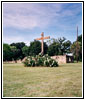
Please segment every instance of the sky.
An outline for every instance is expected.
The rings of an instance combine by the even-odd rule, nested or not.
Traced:
[[[41,37],[41,33],[44,32],[44,36],[50,36],[50,38],[54,38],[57,39],[61,37],[65,37],[66,39],[71,41],[72,42],[76,40],[77,25],[78,27],[78,35],[82,34],[82,3],[29,3],[25,2],[27,3],[3,3],[3,42],[6,43],[10,44],[14,42],[14,43],[19,42],[25,42],[27,46],[28,44],[29,46],[30,42],[34,41],[34,39]],[[46,39],[45,42],[47,41]]]

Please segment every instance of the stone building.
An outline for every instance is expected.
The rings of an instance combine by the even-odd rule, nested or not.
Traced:
[[[64,55],[52,56],[51,58],[56,60],[59,64],[72,63],[74,62],[74,58],[72,54],[66,54]]]

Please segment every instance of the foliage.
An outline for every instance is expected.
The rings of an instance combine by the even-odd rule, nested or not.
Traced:
[[[18,52],[16,56],[19,57],[17,59],[23,59],[25,55],[22,53],[22,49],[25,45],[25,43],[23,42],[19,42],[17,43],[13,43],[9,45],[11,46],[15,46],[17,50],[16,51]],[[13,58],[15,59],[17,58]]]
[[[37,41],[34,41],[30,43],[30,46],[26,46],[24,42],[13,43],[9,45],[7,44],[3,44],[4,49],[3,52],[3,57],[4,59],[2,60],[6,61],[7,60],[8,61],[13,60],[17,61],[15,60],[22,59],[26,56],[34,56],[38,55],[41,51],[41,42]],[[46,53],[48,48],[47,44],[44,42],[44,53]]]
[[[20,51],[19,52],[19,48],[18,50],[15,46],[10,46],[11,50],[12,60],[16,60],[15,61],[19,59],[19,55],[18,55]]]
[[[65,39],[67,38],[62,37],[64,38],[53,39],[55,38],[50,39],[47,43],[47,45],[44,41],[44,54],[48,54],[50,56],[58,55],[62,55],[67,53],[71,53],[71,51],[74,55],[75,60],[76,59],[78,55],[78,58],[81,62],[82,58],[82,35],[81,35],[79,36],[78,37],[78,48],[76,48],[76,42],[76,41],[72,43],[71,42],[71,41]],[[32,42],[31,41],[30,46],[26,46],[24,42],[13,43],[9,45],[7,44],[3,44],[3,59],[4,61],[8,60],[7,61],[13,60],[17,61],[15,60],[20,59],[22,60],[24,57],[31,56],[35,56],[35,58],[37,54],[38,55],[41,51],[41,43],[40,41],[36,41],[36,40]],[[39,65],[41,65],[42,67],[43,63],[43,59],[42,57],[38,59],[38,62],[36,62],[37,67]],[[46,66],[48,66],[48,61],[46,61]],[[77,49],[78,53],[76,53],[76,49]]]
[[[79,36],[78,37],[78,41],[82,43],[82,35],[81,35]]]
[[[79,36],[78,37],[78,43],[77,41],[73,42],[72,46],[71,44],[71,50],[70,48],[71,51],[74,55],[75,60],[80,61],[82,61],[82,35],[81,35]]]
[[[8,61],[15,60],[15,61],[19,59],[23,59],[24,58],[24,54],[22,54],[22,49],[24,45],[25,47],[25,43],[21,42],[17,43],[13,43],[9,45],[4,43],[3,46],[3,59],[4,61]]]
[[[47,54],[43,56],[40,54],[38,55],[34,56],[36,57],[28,56],[27,58],[24,62],[23,61],[24,65],[28,67],[33,66],[42,66],[53,67],[57,67],[58,65],[58,63],[54,60],[50,58]]]
[[[28,46],[24,46],[22,49],[22,53],[26,56],[30,55],[29,54],[29,50],[30,51]]]
[[[79,43],[78,41],[78,45],[77,42],[74,42],[71,46],[71,51],[74,55],[74,59],[77,60],[75,59],[80,60],[82,59],[82,49],[80,41]],[[77,44],[77,48],[76,46]],[[76,51],[77,49],[77,53]]]
[[[54,55],[58,55],[59,51],[58,47],[60,46],[56,43],[57,44],[51,44],[48,48],[48,53],[47,51],[48,55],[53,56]]]
[[[29,48],[29,56],[34,56],[38,55],[41,51],[41,43],[42,42],[38,41],[34,40],[36,41],[31,42]],[[47,52],[48,47],[46,43],[44,41],[44,54],[48,53]]]
[[[25,45],[25,43],[23,42],[17,42],[19,43],[14,43],[10,44],[10,46],[14,46],[18,49],[22,49]]]
[[[48,53],[48,55],[52,56],[57,55],[62,55],[66,53],[70,52],[71,41],[67,40],[66,42],[66,39],[64,38],[65,37],[56,39],[52,38],[49,42]]]
[[[47,54],[48,46],[45,41],[44,43],[44,54]]]
[[[3,60],[6,61],[12,60],[11,55],[11,49],[9,45],[7,44],[3,44]]]
[[[32,56],[38,55],[41,51],[41,43],[40,42],[35,40],[36,41],[31,42],[29,47],[30,51],[29,50],[29,55]]]

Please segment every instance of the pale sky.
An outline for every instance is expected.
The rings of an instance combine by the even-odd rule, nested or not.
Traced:
[[[9,44],[15,42],[25,42],[28,46],[30,42],[37,38],[41,37],[41,32],[44,32],[44,36],[50,36],[52,38],[56,38],[56,39],[60,37],[64,37],[72,42],[76,40],[76,37],[77,25],[79,30],[79,35],[82,34],[82,3],[31,3],[28,2],[24,3],[3,3],[3,42]],[[47,41],[46,39],[45,41]]]

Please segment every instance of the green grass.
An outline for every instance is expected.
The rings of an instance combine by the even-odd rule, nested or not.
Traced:
[[[52,67],[24,67],[23,64],[3,64],[3,96],[6,97],[82,97],[82,64],[80,63],[70,63],[72,64],[67,64],[61,65],[58,67],[50,68]]]

